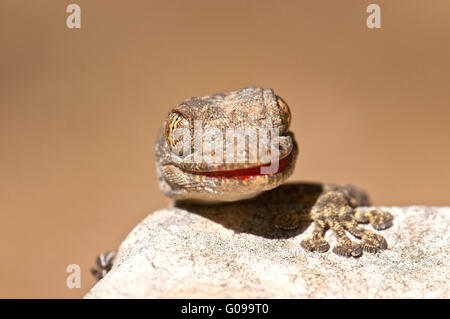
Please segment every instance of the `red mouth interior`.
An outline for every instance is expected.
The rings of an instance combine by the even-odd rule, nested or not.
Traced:
[[[196,174],[198,174],[210,177],[219,178],[230,178],[240,180],[245,180],[255,176],[269,175],[273,175],[278,173],[284,170],[289,163],[289,155],[279,160],[278,170],[272,174],[261,174],[261,167],[268,167],[271,165],[270,163],[258,166],[248,168],[232,170],[225,171],[207,172],[201,172]]]

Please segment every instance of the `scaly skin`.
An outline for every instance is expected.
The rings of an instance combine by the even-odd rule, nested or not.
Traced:
[[[387,243],[383,236],[361,227],[358,223],[371,223],[375,229],[381,230],[392,226],[392,215],[384,211],[374,210],[367,212],[357,209],[361,206],[369,206],[368,196],[362,189],[351,185],[340,186],[329,184],[287,184],[280,186],[292,173],[297,155],[297,145],[293,135],[289,130],[291,115],[287,104],[270,89],[247,88],[240,91],[235,91],[188,99],[173,109],[164,123],[155,148],[156,162],[160,188],[168,196],[177,201],[175,205],[197,212],[208,215],[208,210],[236,212],[245,207],[249,216],[257,211],[265,210],[268,218],[274,214],[271,224],[276,228],[286,230],[296,229],[302,220],[309,219],[314,222],[312,235],[301,242],[302,247],[310,251],[325,252],[331,248],[324,238],[324,234],[329,227],[333,231],[337,239],[337,243],[332,252],[342,256],[360,256],[363,250],[373,253],[387,248]],[[193,130],[195,120],[201,120],[203,124],[218,128],[225,134],[226,128],[248,128],[275,127],[280,131],[280,158],[289,154],[289,162],[286,168],[277,174],[254,176],[244,179],[208,176],[205,172],[225,171],[246,168],[266,163],[264,159],[254,163],[237,163],[213,165],[204,162],[193,163],[188,160],[175,163],[170,156],[172,150],[179,142],[173,134],[174,130],[181,127]],[[361,240],[357,244],[348,237],[346,231]],[[248,156],[253,150],[246,145],[245,152]]]
[[[207,96],[190,98],[173,109],[164,123],[155,147],[156,163],[160,189],[168,196],[175,200],[192,199],[203,201],[233,201],[254,196],[265,190],[271,189],[283,183],[291,174],[293,170],[297,153],[297,147],[292,133],[288,131],[290,120],[290,112],[286,104],[270,90],[264,90],[260,88],[249,88],[239,91],[235,91]],[[240,169],[252,167],[269,162],[268,158],[259,158],[253,149],[246,144],[244,150],[245,156],[258,158],[256,163],[244,163],[236,161],[236,153],[232,163],[209,164],[205,161],[197,162],[191,160],[195,150],[191,144],[191,156],[175,164],[171,156],[172,150],[179,141],[171,135],[177,129],[184,128],[189,129],[193,141],[195,121],[201,121],[204,127],[213,127],[219,129],[225,137],[227,129],[245,129],[278,128],[280,135],[280,159],[291,153],[287,168],[278,174],[258,176],[243,180],[228,178],[213,178],[197,173]]]

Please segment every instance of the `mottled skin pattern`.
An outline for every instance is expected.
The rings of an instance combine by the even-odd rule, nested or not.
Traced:
[[[327,252],[330,247],[323,237],[327,229],[331,229],[336,236],[337,244],[333,249],[334,253],[343,256],[360,256],[363,250],[374,253],[387,247],[387,241],[381,236],[373,231],[362,228],[358,223],[370,223],[375,229],[380,230],[391,227],[393,218],[389,213],[377,210],[365,211],[357,210],[361,206],[370,206],[368,197],[362,189],[351,185],[340,186],[329,184],[287,184],[280,186],[292,173],[297,155],[297,146],[293,135],[289,130],[291,115],[287,104],[270,89],[248,88],[239,91],[234,91],[202,97],[194,97],[183,102],[172,110],[164,124],[155,149],[157,170],[161,190],[168,196],[176,200],[176,206],[205,215],[213,219],[218,216],[216,212],[235,213],[245,207],[248,217],[264,211],[273,228],[287,231],[297,229],[303,220],[310,220],[314,222],[312,235],[301,242],[302,247],[310,251]],[[278,127],[280,134],[280,158],[290,153],[289,165],[283,171],[272,175],[254,176],[242,180],[230,178],[205,176],[200,173],[246,168],[256,164],[242,163],[234,164],[209,165],[205,163],[192,164],[188,161],[180,163],[172,162],[169,154],[178,141],[171,134],[178,126],[192,129],[194,120],[200,120],[208,125],[217,127],[223,131],[227,128],[252,127]],[[359,239],[360,243],[354,242],[347,236],[347,232]],[[237,229],[245,226],[233,225]],[[264,164],[264,159],[257,163]],[[245,152],[251,151],[247,146]]]

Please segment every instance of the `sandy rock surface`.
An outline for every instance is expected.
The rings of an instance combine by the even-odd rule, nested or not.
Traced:
[[[95,285],[85,298],[450,298],[450,207],[383,207],[394,215],[394,226],[382,232],[389,244],[388,250],[374,254],[365,253],[359,258],[344,258],[331,253],[310,253],[301,248],[300,243],[311,231],[311,224],[305,224],[303,228],[289,236],[274,236],[263,215],[255,219],[250,228],[244,231],[231,227],[247,217],[243,213],[208,215],[200,214],[177,208],[162,209],[151,214],[135,227],[121,245],[113,268],[106,277]],[[332,247],[336,242],[334,236],[329,230],[326,236]]]

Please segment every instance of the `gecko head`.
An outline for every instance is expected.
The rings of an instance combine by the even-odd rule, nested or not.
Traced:
[[[160,189],[168,196],[177,200],[218,201],[231,201],[252,197],[265,190],[273,189],[282,183],[292,174],[297,154],[297,148],[293,134],[289,130],[291,115],[288,105],[270,89],[255,88],[251,87],[242,90],[191,98],[182,102],[170,112],[161,129],[155,148],[156,163]]]

